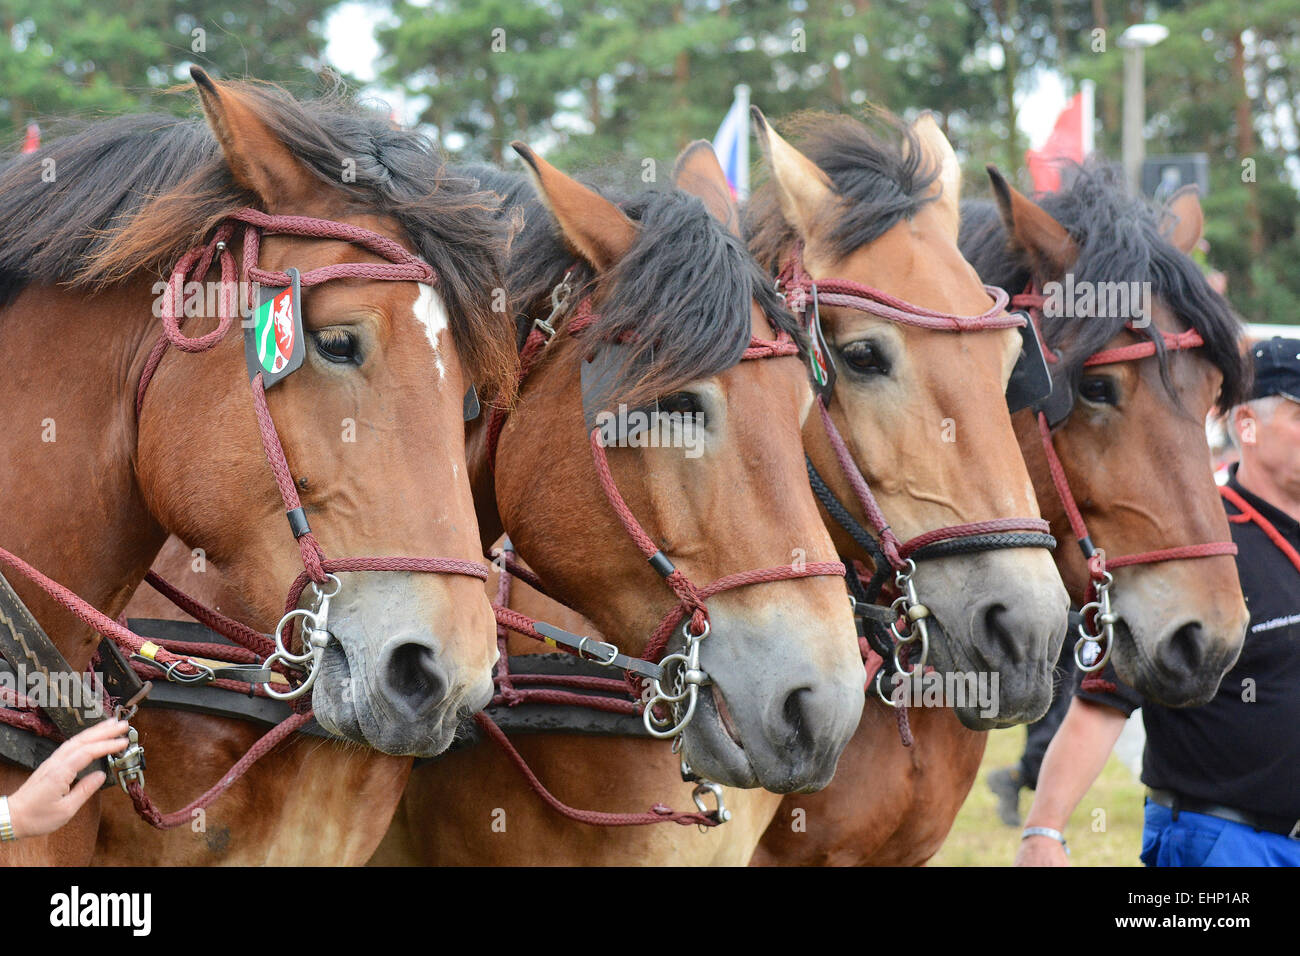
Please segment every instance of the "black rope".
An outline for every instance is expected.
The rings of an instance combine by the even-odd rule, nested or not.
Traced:
[[[1005,532],[984,534],[943,540],[921,547],[909,556],[916,561],[956,555],[1002,549],[1028,547],[1038,547],[1054,549],[1057,543],[1051,534],[1032,532]]]
[[[875,569],[871,580],[864,586],[858,581],[863,594],[854,593],[855,599],[869,604],[874,603],[890,572],[891,566],[878,542],[852,515],[829,488],[816,469],[809,457],[805,455],[806,466],[812,490],[827,512],[871,558]],[[858,576],[850,561],[846,561],[846,579],[851,575],[855,580]]]

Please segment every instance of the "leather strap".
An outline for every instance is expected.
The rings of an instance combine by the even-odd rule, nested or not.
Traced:
[[[45,676],[50,703],[41,707],[64,738],[69,738],[106,718],[93,691],[73,669],[32,615],[5,578],[0,573],[0,653],[17,668],[19,664]],[[55,696],[67,680],[72,677],[81,680],[85,689],[82,695],[83,706],[79,707],[70,701],[55,703]]]

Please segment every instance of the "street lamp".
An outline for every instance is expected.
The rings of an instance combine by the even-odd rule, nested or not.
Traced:
[[[1143,134],[1145,119],[1144,49],[1162,42],[1169,34],[1168,28],[1154,22],[1130,25],[1117,40],[1118,46],[1124,50],[1124,74],[1122,148],[1122,161],[1131,190],[1136,193],[1140,191],[1140,177],[1145,152]]]

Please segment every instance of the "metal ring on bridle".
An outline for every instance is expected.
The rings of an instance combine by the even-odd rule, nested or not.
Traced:
[[[886,696],[882,688],[882,680],[886,669],[882,666],[877,671],[874,683],[876,692],[882,702],[891,707],[897,707],[898,705],[892,698],[892,696]]]
[[[322,630],[321,621],[315,612],[305,609],[297,608],[284,615],[277,625],[275,632],[276,650],[275,655],[288,663],[303,664],[310,660],[314,655],[314,651],[309,648],[302,653],[296,654],[291,651],[284,645],[283,632],[286,625],[295,619],[300,618],[309,625],[311,630]],[[304,646],[310,643],[304,640]]]
[[[341,581],[338,576],[332,573],[326,573],[326,582],[332,581],[334,586],[329,592],[322,591],[318,583],[310,580],[309,584],[313,591],[318,601],[323,598],[327,599],[332,598],[338,594],[341,589]]]

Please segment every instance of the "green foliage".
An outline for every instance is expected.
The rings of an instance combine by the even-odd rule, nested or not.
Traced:
[[[338,0],[224,0],[217,5],[186,0],[132,0],[128,3],[107,3],[102,0],[6,0],[0,7],[0,20],[5,32],[0,41],[0,143],[20,137],[29,121],[72,114],[85,117],[147,109],[182,111],[192,108],[193,98],[163,96],[163,90],[188,80],[187,67],[195,62],[221,77],[249,76],[313,89],[322,63],[324,15]]]
[[[1169,38],[1145,52],[1147,109],[1146,154],[1206,152],[1211,166],[1210,196],[1204,198],[1210,265],[1227,273],[1229,298],[1240,313],[1251,321],[1294,323],[1300,315],[1300,248],[1296,236],[1300,205],[1295,186],[1300,173],[1300,146],[1292,118],[1300,101],[1297,69],[1300,65],[1300,12],[1292,0],[1267,0],[1247,5],[1227,0],[1161,3],[1153,19],[1170,29]],[[1119,29],[1111,31],[1106,53],[1094,54],[1084,47],[1067,65],[1074,74],[1098,82],[1098,99],[1119,103],[1124,55],[1114,42]],[[1119,124],[1101,125],[1097,146],[1113,157],[1120,154]],[[1250,121],[1244,130],[1237,122],[1242,110]],[[1242,167],[1246,159],[1253,165],[1253,176]]]
[[[1122,30],[1140,16],[1163,23],[1171,36],[1147,52],[1147,153],[1204,152],[1210,157],[1212,192],[1205,200],[1210,265],[1227,273],[1233,304],[1249,319],[1295,322],[1300,307],[1300,197],[1300,141],[1293,118],[1300,114],[1300,19],[1295,0],[1049,0],[376,0],[381,81],[413,98],[421,122],[457,157],[504,163],[511,139],[528,140],[567,168],[615,165],[625,177],[638,175],[644,158],[671,156],[691,139],[712,136],[740,82],[750,86],[752,101],[776,119],[804,108],[854,112],[873,102],[908,116],[933,108],[962,157],[972,186],[984,189],[983,164],[993,161],[1009,173],[1021,169],[1027,144],[1016,128],[1018,100],[1045,70],[1058,72],[1072,91],[1085,77],[1097,81],[1098,147],[1118,159],[1123,54],[1116,43]],[[13,141],[30,119],[144,109],[189,110],[193,98],[162,95],[196,61],[222,76],[249,75],[286,84],[298,92],[319,88],[324,16],[338,0],[225,0],[217,6],[185,0],[0,0],[0,141]],[[1255,182],[1242,181],[1243,159],[1254,161]],[[192,51],[196,27],[204,30],[205,51]]]

